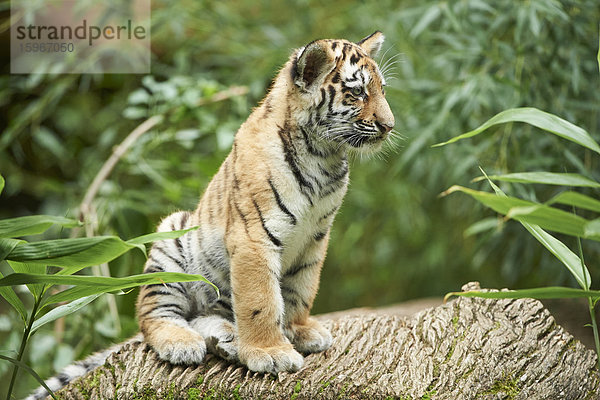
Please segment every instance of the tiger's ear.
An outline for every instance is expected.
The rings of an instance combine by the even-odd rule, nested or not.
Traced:
[[[299,51],[297,58],[293,66],[293,78],[294,84],[303,90],[309,90],[316,86],[317,88],[328,73],[332,71],[335,66],[335,62],[333,54],[327,44],[323,42],[316,41],[310,43],[304,48]]]
[[[371,58],[375,56],[379,51],[385,39],[385,37],[381,31],[375,31],[374,33],[364,38],[357,43]]]

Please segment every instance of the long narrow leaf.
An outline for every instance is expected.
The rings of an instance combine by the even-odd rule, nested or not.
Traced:
[[[209,284],[219,293],[218,288],[203,276],[183,273],[159,272],[160,273],[142,274],[119,278],[111,277],[83,276],[67,276],[36,274],[24,274],[18,273],[12,274],[0,279],[0,287],[32,283],[45,283],[55,285],[60,284],[77,286],[51,296],[43,301],[43,305],[51,304],[64,301],[70,301],[95,294],[102,293],[112,292],[144,285],[169,283],[174,282],[181,282],[202,281]]]
[[[0,194],[1,194],[3,190],[5,185],[5,181],[3,177],[2,176],[1,174],[0,177]]]
[[[588,221],[571,213],[537,203],[532,202],[508,196],[504,197],[495,195],[491,193],[474,190],[460,186],[453,186],[444,193],[446,194],[458,191],[468,194],[486,206],[499,213],[506,215],[519,221],[537,225],[544,229],[580,237],[594,239],[594,235],[586,235],[585,229]]]
[[[535,172],[525,172],[523,173],[515,173],[500,175],[491,175],[487,177],[490,179],[508,182],[525,183],[531,183],[581,187],[591,187],[598,188],[600,187],[600,183],[578,174],[568,173]],[[473,181],[479,181],[487,178],[483,176],[474,179]]]
[[[9,260],[8,263],[15,273],[23,273],[30,274],[28,273],[39,274],[46,274],[46,265],[41,265],[29,263],[23,263]],[[45,285],[44,283],[39,283],[37,284],[27,284],[28,289],[32,293],[35,298],[38,298],[42,295]]]
[[[39,234],[44,232],[53,225],[56,224],[66,227],[73,227],[79,225],[78,221],[71,219],[56,216],[44,215],[34,215],[30,216],[27,216],[0,220],[0,238],[8,238]]]
[[[518,299],[523,298],[546,299],[571,298],[585,298],[600,299],[600,291],[594,290],[587,290],[565,287],[544,287],[542,288],[536,288],[519,290],[515,290],[491,292],[476,291],[454,292],[446,294],[445,300],[453,296],[468,297],[478,297],[492,299]]]
[[[600,212],[600,201],[588,196],[584,195],[580,193],[569,191],[565,191],[567,192],[562,192],[544,204],[550,205],[557,203],[577,207],[579,208],[597,212]]]
[[[25,307],[23,303],[19,298],[14,291],[12,287],[0,287],[0,294],[20,315],[23,321],[26,322],[27,320],[27,312]],[[0,280],[4,276],[0,273]]]
[[[137,245],[149,243],[155,241],[167,239],[174,239],[182,236],[188,232],[193,230],[197,230],[200,226],[195,226],[190,228],[179,230],[164,232],[157,232],[141,236],[128,240],[127,243]]]
[[[534,108],[516,108],[503,111],[493,117],[476,129],[453,138],[445,142],[434,145],[433,147],[443,146],[457,141],[475,136],[483,132],[494,125],[510,122],[524,122],[581,145],[600,154],[600,145],[583,129],[561,118]]]
[[[101,295],[101,293],[91,295],[87,296],[57,307],[53,309],[35,321],[32,326],[31,331],[32,333],[42,326],[57,319],[67,315],[72,314],[93,301]]]
[[[83,267],[101,264],[112,260],[131,249],[142,247],[142,251],[146,252],[142,245],[134,245],[126,242],[115,236],[101,236],[97,237],[66,239],[49,240],[31,243],[22,243],[16,246],[5,259],[23,262],[34,262],[38,264],[43,264],[61,267]]]
[[[0,261],[1,261],[5,260],[8,255],[12,252],[15,247],[21,243],[24,243],[24,241],[15,239],[0,238]]]
[[[44,381],[33,369],[23,362],[7,356],[0,355],[0,359],[10,362],[15,365],[24,370],[34,377],[38,382],[51,395],[54,400],[59,400],[49,387],[45,383]]]
[[[523,226],[528,230],[533,237],[537,240],[549,251],[565,265],[575,278],[581,287],[589,290],[591,281],[590,273],[588,269],[579,257],[560,241],[549,234],[537,225],[527,223],[527,222],[520,221]],[[488,176],[482,168],[480,169],[494,190],[497,196],[503,198],[508,197]]]
[[[585,289],[590,289],[591,277],[587,266],[583,266],[580,258],[565,245],[560,241],[552,236],[536,225],[529,224],[525,222],[520,222],[530,233],[537,240],[558,259],[563,263],[575,278],[580,286]]]

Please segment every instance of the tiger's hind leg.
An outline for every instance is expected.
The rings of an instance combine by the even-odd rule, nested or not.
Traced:
[[[200,334],[205,339],[208,351],[211,353],[229,361],[238,361],[238,342],[234,324],[228,320],[218,315],[211,315],[209,316],[201,316],[197,317],[190,322],[190,326]]]

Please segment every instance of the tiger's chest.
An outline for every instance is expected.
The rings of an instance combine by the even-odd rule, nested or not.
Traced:
[[[275,233],[282,240],[281,259],[283,271],[295,262],[302,259],[311,248],[319,245],[328,233],[336,213],[340,207],[347,188],[349,175],[347,162],[344,158],[337,160],[315,160],[311,163],[300,164],[304,167],[295,171],[291,169],[282,169],[273,186],[278,188],[278,198],[277,205],[270,214],[266,222],[267,228]]]

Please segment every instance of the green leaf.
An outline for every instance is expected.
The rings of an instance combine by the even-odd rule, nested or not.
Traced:
[[[0,287],[0,294],[20,315],[23,321],[26,322],[27,320],[27,311],[23,303],[19,298],[11,287]],[[1,272],[0,274],[0,278],[4,278]]]
[[[555,238],[536,225],[521,221],[521,223],[529,232],[539,242],[566,266],[583,289],[590,289],[591,279],[590,274],[588,269],[579,257],[560,241]],[[487,175],[484,170],[480,169],[494,190],[498,197],[507,198],[506,194],[496,185],[490,179]]]
[[[550,205],[556,203],[574,206],[580,208],[596,212],[600,212],[600,201],[585,195],[575,192],[570,191],[566,191],[559,194],[545,204]]]
[[[44,301],[44,305],[64,301],[68,301],[95,294],[111,292],[144,285],[177,282],[202,281],[208,283],[218,292],[218,288],[201,275],[195,275],[183,273],[160,272],[158,273],[142,274],[118,278],[112,277],[57,275],[15,273],[0,279],[0,287],[34,283],[45,283],[55,285],[59,284],[68,285],[77,285],[77,287],[69,289],[51,296]]]
[[[57,319],[67,315],[72,314],[93,301],[101,295],[101,293],[97,293],[89,296],[87,296],[57,307],[53,309],[38,319],[34,321],[31,329],[31,333],[32,333],[39,328],[44,325]]]
[[[591,284],[591,277],[587,266],[583,265],[581,259],[563,243],[546,232],[543,229],[536,225],[529,224],[525,222],[521,222],[524,227],[548,250],[563,263],[575,278],[580,286],[585,289],[589,289]]]
[[[588,236],[585,231],[588,221],[574,214],[554,208],[540,204],[508,196],[505,197],[496,195],[491,193],[478,191],[460,186],[453,186],[444,193],[446,194],[458,191],[468,194],[486,206],[497,212],[519,221],[537,225],[544,229],[548,230],[585,238],[594,239],[594,236]]]
[[[446,294],[445,300],[453,296],[468,297],[478,297],[492,299],[518,299],[523,298],[546,299],[571,298],[589,298],[596,299],[600,298],[600,291],[594,290],[587,290],[565,287],[545,287],[541,288],[537,288],[518,290],[514,290],[491,292],[476,291],[454,292]]]
[[[534,108],[516,108],[503,111],[493,117],[476,129],[453,138],[445,142],[434,145],[433,147],[443,146],[460,140],[478,135],[492,126],[503,123],[512,122],[524,122],[581,145],[600,154],[600,145],[583,129],[565,120],[553,115]]]
[[[30,367],[26,364],[21,361],[17,360],[13,358],[2,355],[0,355],[0,359],[10,362],[20,368],[24,370],[34,377],[40,385],[44,387],[48,393],[52,396],[52,398],[56,400],[60,400],[52,391],[46,384],[42,378]]]
[[[581,187],[593,187],[598,188],[600,187],[600,183],[578,174],[568,173],[535,172],[534,172],[527,172],[523,173],[515,173],[500,175],[491,175],[487,178],[506,182],[527,183],[533,183],[568,186]],[[483,176],[473,179],[474,182],[485,179],[487,177]]]
[[[15,273],[23,273],[46,274],[46,266],[41,264],[25,263],[18,262],[14,261],[8,261],[8,263]],[[40,298],[44,290],[45,284],[27,284],[28,288],[32,294],[36,299]]]
[[[1,174],[0,177],[0,194],[1,194],[3,190],[5,185],[5,181],[3,177],[2,176]]]
[[[16,246],[21,243],[24,243],[24,241],[15,239],[12,239],[0,238],[0,261],[1,261],[5,260],[7,256],[11,253]]]
[[[25,262],[34,262],[38,264],[43,264],[61,267],[85,267],[99,264],[113,260],[130,249],[142,246],[145,255],[145,248],[141,245],[134,245],[126,242],[115,236],[98,236],[100,237],[48,240],[32,243],[22,243],[16,246],[6,258],[10,260]]]
[[[135,245],[139,245],[144,244],[155,241],[169,239],[174,239],[178,238],[182,236],[188,232],[193,230],[197,230],[200,226],[195,226],[190,228],[179,230],[163,232],[157,232],[141,236],[128,240],[127,243]]]
[[[58,224],[67,227],[73,227],[79,225],[78,221],[71,219],[56,216],[44,215],[33,215],[31,216],[27,216],[0,220],[0,238],[8,238],[39,234],[45,232],[48,228],[54,224]]]

